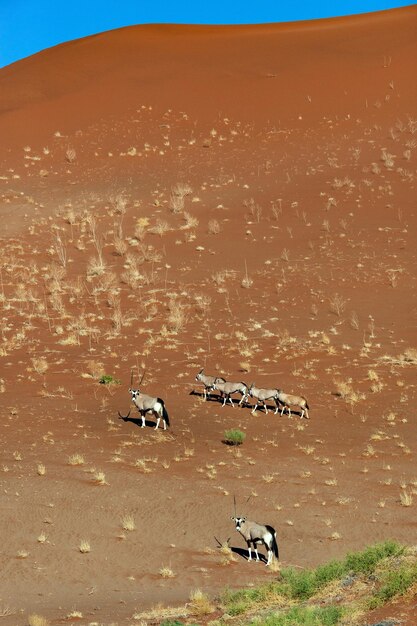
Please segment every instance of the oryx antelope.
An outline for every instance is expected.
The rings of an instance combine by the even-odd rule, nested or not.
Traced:
[[[153,413],[157,419],[155,430],[158,429],[161,417],[163,421],[164,431],[170,424],[169,417],[164,401],[160,398],[154,397],[144,394],[138,389],[129,389],[132,401],[135,405],[142,418],[141,428],[145,427],[145,415],[148,413]]]
[[[204,367],[196,376],[195,380],[203,383],[204,387],[203,391],[205,400],[210,396],[210,392],[214,389],[214,385],[217,381],[220,382],[226,382],[224,378],[204,374]]]
[[[276,539],[276,532],[274,528],[268,525],[262,525],[249,520],[244,517],[237,517],[235,511],[235,516],[231,518],[235,523],[235,528],[245,540],[247,544],[249,556],[248,561],[252,561],[252,545],[255,551],[256,561],[260,561],[257,546],[263,544],[266,548],[268,552],[268,556],[266,564],[267,566],[271,564],[273,555],[279,560],[279,554],[278,545]]]
[[[255,398],[255,405],[252,410],[252,414],[255,412],[258,406],[258,403],[261,403],[265,409],[265,413],[269,413],[266,405],[266,401],[270,400],[275,402],[276,407],[275,414],[278,412],[279,406],[277,397],[278,389],[270,389],[256,388],[252,383],[248,391],[249,395],[253,398]]]
[[[246,384],[242,382],[222,382],[216,381],[213,386],[213,390],[218,390],[224,395],[223,402],[222,406],[225,406],[226,402],[229,401],[233,408],[234,406],[231,396],[232,394],[239,393],[243,396],[238,404],[240,405],[248,399],[248,388]]]
[[[293,406],[301,408],[301,418],[303,418],[305,413],[306,419],[309,419],[309,413],[308,415],[309,407],[306,399],[302,396],[293,395],[284,393],[283,391],[278,389],[277,392],[277,398],[279,402],[282,406],[281,415],[283,415],[284,410],[287,409],[288,411],[288,415],[291,416],[291,412],[290,407]]]

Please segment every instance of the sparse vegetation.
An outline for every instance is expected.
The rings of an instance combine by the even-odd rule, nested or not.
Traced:
[[[246,437],[246,434],[238,429],[230,429],[224,432],[224,442],[229,445],[236,446],[240,446],[244,441]]]
[[[265,583],[259,587],[225,592],[221,598],[223,610],[231,616],[250,614],[255,610],[262,614],[269,609],[269,613],[262,623],[275,624],[337,624],[348,609],[347,605],[329,606],[329,613],[323,612],[323,608],[315,604],[305,607],[305,601],[317,598],[321,604],[324,590],[329,586],[329,598],[336,588],[342,595],[344,582],[349,580],[349,586],[356,580],[365,580],[370,576],[377,580],[377,587],[371,585],[369,597],[358,606],[377,606],[382,598],[388,599],[399,593],[403,593],[417,578],[417,568],[415,556],[411,560],[402,546],[393,542],[386,542],[367,548],[361,552],[351,553],[342,561],[332,561],[312,570],[296,570],[292,568],[281,569],[279,580]],[[393,559],[398,562],[396,574],[390,571]],[[250,620],[240,621],[244,624],[255,623]],[[346,603],[351,601],[348,595]]]
[[[10,123],[0,145],[0,207],[3,217],[0,252],[0,395],[2,402],[2,532],[6,540],[8,602],[16,617],[42,611],[53,623],[83,618],[73,605],[83,593],[83,609],[101,607],[106,588],[111,615],[99,609],[88,619],[156,623],[164,619],[201,622],[212,620],[222,579],[245,587],[241,596],[214,619],[212,626],[236,616],[239,623],[299,624],[366,623],[356,615],[402,592],[413,578],[413,554],[406,549],[381,558],[373,553],[332,562],[310,571],[307,564],[346,552],[392,530],[401,538],[413,524],[417,491],[415,419],[417,349],[412,325],[416,306],[415,246],[416,218],[412,200],[416,177],[417,121],[408,115],[414,81],[407,79],[410,46],[396,46],[395,59],[375,53],[373,81],[359,80],[370,67],[357,45],[370,38],[351,36],[340,66],[342,81],[321,73],[329,50],[325,30],[308,34],[321,45],[309,45],[311,84],[329,81],[328,89],[292,89],[281,92],[279,112],[269,116],[281,84],[292,83],[304,51],[303,27],[297,31],[291,65],[251,58],[246,72],[233,72],[228,88],[239,94],[239,80],[259,95],[271,92],[248,120],[246,103],[224,96],[225,69],[204,75],[191,99],[182,92],[169,103],[169,87],[191,83],[203,50],[195,36],[186,39],[197,53],[183,80],[175,81],[175,58],[170,59],[166,94],[152,108],[157,81],[150,63],[145,90],[134,79],[111,116],[102,112],[100,98],[92,98],[89,124],[79,118],[79,94],[93,95],[100,80],[74,87],[72,74],[65,72],[65,94],[53,87],[54,75],[47,71],[41,101],[27,103],[18,78],[4,82],[4,104],[13,114],[0,117],[0,126]],[[194,377],[201,367],[226,379],[306,394],[312,406],[311,420],[300,420],[300,410],[274,414],[274,402],[250,415],[255,401],[225,405],[218,389],[205,398]],[[229,517],[234,493],[245,513],[277,527],[283,562],[273,561],[277,571],[243,559]],[[147,375],[131,381],[145,392],[166,399],[173,430],[153,430],[149,413],[144,428],[127,392],[132,368]],[[378,48],[388,55],[394,37],[408,39],[399,13]],[[200,587],[179,614],[165,604],[183,594],[186,583]],[[160,588],[159,602],[145,617],[133,611],[135,597],[145,612],[152,588]],[[48,595],[50,578],[65,588],[70,602]],[[26,123],[33,108],[49,113],[37,129]],[[146,532],[159,538],[144,559],[138,560]],[[181,508],[201,489],[190,518],[181,524]],[[120,65],[115,96],[123,93],[123,79],[130,63]],[[219,35],[210,39],[210,59],[216,64]],[[163,76],[165,45],[158,47],[158,76]],[[106,35],[77,47],[81,57],[93,41],[105,47]],[[151,47],[166,35],[159,29],[145,44]],[[75,48],[64,45],[62,61],[66,64]],[[305,550],[312,536],[323,552]],[[378,20],[378,33],[391,22],[386,14]],[[197,100],[206,88],[210,96],[202,108]],[[79,544],[84,536],[90,553],[81,554]],[[192,552],[192,577],[183,577]],[[17,121],[22,122],[18,137],[10,141]],[[29,584],[40,589],[35,605]],[[223,540],[216,549],[212,541],[214,533]],[[176,110],[180,98],[190,110]],[[107,64],[109,56],[103,53],[97,62]],[[59,118],[62,131],[49,126]],[[7,85],[15,87],[8,104]],[[47,69],[50,50],[42,56]],[[287,32],[283,46],[295,35]]]
[[[99,379],[99,383],[105,385],[120,385],[121,381],[115,378],[111,375],[107,375],[103,374]]]

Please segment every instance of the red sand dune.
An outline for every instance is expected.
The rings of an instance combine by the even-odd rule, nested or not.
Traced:
[[[303,116],[307,125],[325,116],[363,114],[366,101],[371,108],[374,98],[384,96],[393,75],[397,83],[389,105],[393,113],[412,112],[417,89],[410,82],[410,68],[415,62],[416,21],[414,5],[400,10],[318,21],[252,26],[188,26],[148,25],[125,28],[75,41],[52,48],[2,69],[0,79],[0,104],[2,136],[15,140],[25,141],[55,130],[56,124],[68,133],[111,114],[123,114],[140,101],[165,109],[183,110],[199,121],[213,121],[218,115],[233,116],[245,122],[277,124]]]
[[[150,607],[185,604],[192,589],[201,588],[213,596],[225,587],[253,584],[276,574],[243,558],[224,564],[213,536],[243,547],[231,521],[234,493],[247,514],[278,529],[282,565],[311,566],[384,538],[415,543],[417,308],[416,290],[417,6],[369,15],[283,25],[212,27],[155,25],[130,27],[58,46],[0,70],[0,324],[1,482],[3,498],[0,527],[3,540],[0,609],[4,624],[23,623],[29,613],[43,614],[54,623],[73,621],[128,624]],[[307,396],[311,408],[309,421],[203,401],[195,376],[203,365],[211,373]],[[118,419],[117,410],[128,412],[131,368],[146,370],[143,390],[165,399],[173,424],[168,436]],[[239,450],[223,444],[224,430],[238,427],[247,434]],[[388,608],[413,623],[413,604]],[[122,382],[109,388],[97,383],[102,372]],[[133,514],[137,530],[122,529],[122,516]],[[73,466],[67,459],[77,453],[85,463]],[[90,542],[91,552],[79,552],[82,539]],[[163,578],[162,566],[170,567],[176,576]]]

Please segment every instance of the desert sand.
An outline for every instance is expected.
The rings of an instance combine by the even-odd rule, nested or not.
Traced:
[[[3,625],[27,624],[27,615],[40,614],[53,623],[153,623],[187,601],[197,588],[215,597],[223,588],[250,585],[277,575],[260,563],[248,563],[242,555],[222,556],[214,538],[245,548],[231,521],[235,495],[239,512],[277,529],[281,566],[309,567],[388,537],[411,546],[416,540],[417,467],[416,463],[417,303],[416,288],[417,6],[374,14],[293,24],[221,27],[153,25],[127,28],[57,46],[0,70],[0,275],[1,537],[0,613]],[[205,400],[195,377],[203,366],[207,373],[307,397],[311,419],[256,410]],[[144,392],[164,399],[172,427],[155,431],[150,415],[143,430],[133,409],[127,422],[118,417],[129,412],[131,371]],[[404,612],[405,625],[417,622],[413,602],[388,608],[392,615]],[[224,432],[236,427],[247,435],[240,448],[224,444]],[[113,376],[113,384],[99,384],[102,375]]]

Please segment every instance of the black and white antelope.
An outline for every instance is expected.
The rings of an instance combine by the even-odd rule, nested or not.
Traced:
[[[255,405],[252,410],[252,414],[255,413],[259,403],[262,404],[265,409],[265,413],[269,413],[266,404],[267,401],[274,401],[276,406],[275,415],[279,409],[279,405],[277,397],[278,391],[277,389],[268,389],[258,388],[251,384],[248,391],[249,395],[253,398],[255,398]]]
[[[274,556],[279,560],[279,551],[276,536],[276,531],[272,526],[259,524],[249,520],[245,517],[237,517],[235,508],[235,515],[231,518],[235,523],[235,528],[245,540],[247,544],[249,556],[248,557],[248,561],[252,561],[252,545],[254,550],[256,558],[256,562],[260,560],[257,547],[259,545],[264,545],[268,551],[268,555],[266,565],[270,565]]]
[[[224,378],[219,377],[210,375],[204,375],[204,367],[196,376],[195,381],[202,382],[204,386],[203,391],[205,400],[210,397],[210,393],[214,388],[214,384],[217,382],[226,382]]]
[[[241,406],[248,398],[248,388],[246,384],[242,382],[222,382],[216,381],[213,386],[213,389],[220,391],[223,395],[223,408],[228,400],[233,408],[234,406],[231,395],[238,393],[240,393],[242,397],[239,403]]]
[[[306,420],[310,418],[308,412],[310,408],[305,397],[285,393],[279,389],[277,391],[277,398],[279,402],[282,406],[281,415],[283,415],[284,410],[287,409],[289,415],[291,418],[291,406],[299,407],[301,410],[301,418],[303,418],[305,413]]]
[[[135,389],[129,388],[129,392],[131,395],[131,399],[141,416],[142,420],[141,428],[145,427],[145,417],[147,413],[153,413],[157,419],[155,430],[158,429],[161,418],[163,422],[164,431],[170,424],[169,416],[164,402],[161,398],[150,396],[141,392],[139,388]],[[119,411],[119,417],[122,419],[127,420],[131,411],[129,410],[128,416],[122,416]],[[144,373],[139,384],[141,384],[144,376]],[[132,384],[133,375],[132,373],[131,384]]]

